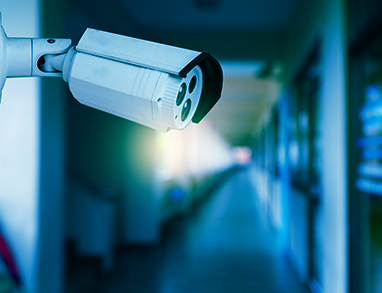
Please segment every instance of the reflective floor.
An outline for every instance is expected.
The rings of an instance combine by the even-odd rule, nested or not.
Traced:
[[[247,172],[240,171],[234,174],[188,216],[176,218],[165,226],[163,242],[157,245],[144,247],[140,246],[125,248],[117,251],[116,269],[106,276],[98,271],[99,263],[95,260],[71,257],[68,262],[69,273],[68,275],[67,292],[74,293],[80,292],[109,293],[158,293],[202,293],[206,292],[217,293],[251,292],[262,293],[287,292],[300,293],[308,291],[298,280],[288,261],[278,249],[277,240],[264,220],[265,214],[260,211]]]

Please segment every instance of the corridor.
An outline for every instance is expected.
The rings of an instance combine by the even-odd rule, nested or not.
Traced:
[[[37,293],[200,293],[251,292],[382,293],[382,0],[280,0],[258,1],[198,0],[181,1],[77,0],[0,0],[0,63],[4,65],[0,77],[0,233],[3,245],[0,249],[0,293],[20,292]],[[229,174],[216,188],[213,179],[239,165],[246,167]]]
[[[293,292],[308,292],[299,281],[287,259],[278,248],[274,234],[267,225],[264,212],[260,210],[247,172],[243,170],[233,174],[187,216],[176,217],[164,226],[164,238],[158,245],[128,247],[117,251],[116,264],[112,273],[103,276],[98,270],[97,260],[87,259],[69,258],[67,288],[68,293],[86,292],[111,293],[145,292],[150,293],[189,293],[217,292],[221,293],[252,292],[262,293]]]

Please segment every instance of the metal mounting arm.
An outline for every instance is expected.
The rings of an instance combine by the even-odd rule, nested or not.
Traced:
[[[62,65],[66,54],[70,49],[72,42],[70,39],[56,39],[22,38],[8,38],[3,28],[1,14],[0,15],[0,103],[1,101],[1,91],[5,83],[6,78],[10,77],[51,76],[62,77]]]

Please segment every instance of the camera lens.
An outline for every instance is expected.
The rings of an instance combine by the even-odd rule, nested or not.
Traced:
[[[176,104],[177,106],[181,105],[181,104],[183,101],[186,93],[186,89],[187,87],[185,83],[182,83],[179,89],[177,97]]]
[[[187,99],[183,106],[181,116],[181,120],[184,122],[187,118],[190,112],[191,106],[191,99]]]
[[[197,77],[195,76],[193,76],[190,82],[189,89],[189,90],[190,95],[194,90],[196,85],[197,79]]]

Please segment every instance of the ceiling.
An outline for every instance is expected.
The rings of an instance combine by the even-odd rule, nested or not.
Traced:
[[[257,77],[263,69],[265,65],[260,62],[245,62],[241,61],[237,62],[233,61],[227,62],[222,61],[224,79],[222,96],[211,112],[207,115],[206,119],[211,121],[216,129],[225,136],[232,146],[243,146],[253,144],[253,137],[258,127],[277,101],[279,97],[281,85],[277,78],[277,71],[265,79]]]
[[[121,0],[128,11],[138,25],[159,30],[173,31],[210,30],[263,30],[282,29],[289,20],[291,14],[294,6],[294,0],[184,0],[180,1],[172,0],[163,0],[159,1],[147,0],[134,1],[128,0]]]
[[[202,51],[206,50],[217,58],[222,64],[224,75],[224,85],[221,99],[206,117],[232,146],[253,145],[253,137],[260,122],[267,114],[279,97],[282,54],[283,49],[282,42],[297,0],[160,0],[141,0],[137,1],[127,0],[110,0],[106,1],[84,0],[72,0],[76,8],[82,5],[82,11],[87,14],[105,29],[119,33],[149,39],[156,41]]]

